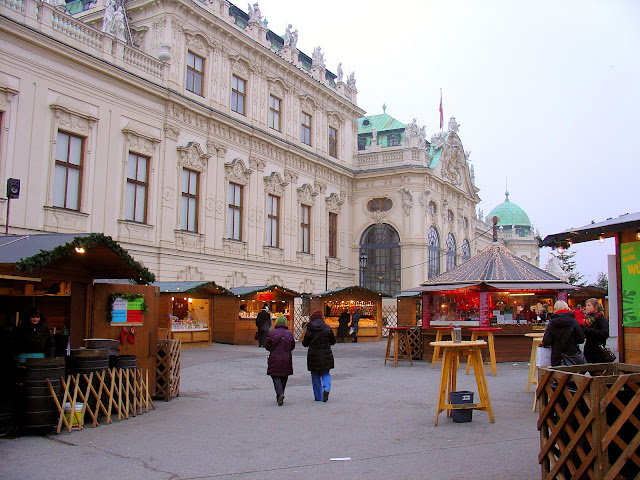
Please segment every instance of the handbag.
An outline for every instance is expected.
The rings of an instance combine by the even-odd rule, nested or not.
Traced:
[[[349,333],[351,336],[354,332],[354,329],[355,328],[351,327],[349,329]]]
[[[610,363],[615,361],[617,357],[616,356],[611,350],[611,349],[601,344],[600,346],[601,348],[601,356],[604,362]]]

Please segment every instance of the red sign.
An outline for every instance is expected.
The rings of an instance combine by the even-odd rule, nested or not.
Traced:
[[[263,293],[259,293],[258,296],[259,301],[272,301],[273,299],[273,292],[265,292]]]
[[[422,310],[421,314],[422,318],[422,325],[423,329],[426,328],[430,328],[430,295],[423,293],[422,296]]]
[[[489,292],[479,292],[479,327],[489,327],[490,323],[491,313],[489,301]]]
[[[568,293],[566,292],[559,291],[557,295],[557,300],[567,302],[568,300]]]

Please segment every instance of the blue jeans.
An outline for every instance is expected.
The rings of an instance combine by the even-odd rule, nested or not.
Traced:
[[[331,389],[331,380],[330,371],[324,372],[311,372],[312,385],[315,401],[323,401],[323,390],[330,391]]]

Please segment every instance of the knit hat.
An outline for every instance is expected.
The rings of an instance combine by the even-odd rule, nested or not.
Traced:
[[[322,312],[319,310],[315,310],[310,316],[310,318],[311,320],[320,318],[321,320],[322,316]]]
[[[287,324],[287,320],[285,316],[284,315],[280,315],[276,320],[276,324]]]

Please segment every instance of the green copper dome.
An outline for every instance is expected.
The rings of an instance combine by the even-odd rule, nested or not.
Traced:
[[[526,226],[530,227],[531,223],[529,217],[523,209],[514,203],[510,202],[509,197],[509,192],[505,193],[506,197],[505,202],[495,207],[489,214],[489,218],[496,216],[499,218],[498,225],[511,226],[511,225],[522,226]]]

